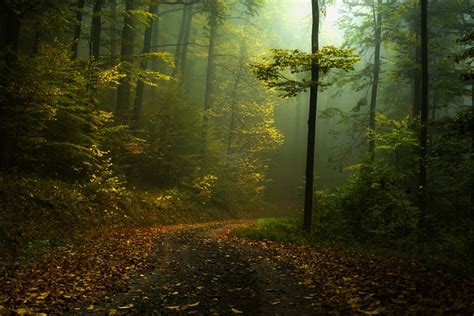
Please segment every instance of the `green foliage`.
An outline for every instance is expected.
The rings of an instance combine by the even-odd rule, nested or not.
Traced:
[[[379,113],[376,118],[377,122],[377,131],[369,131],[369,137],[373,138],[377,145],[374,159],[368,159],[358,164],[350,166],[345,170],[353,172],[348,181],[334,192],[328,191],[322,191],[318,193],[317,200],[324,208],[318,216],[316,232],[320,238],[337,240],[342,239],[351,240],[362,243],[370,243],[397,248],[402,247],[413,238],[417,220],[417,210],[411,200],[411,178],[415,173],[417,165],[416,154],[417,139],[411,121],[408,117],[398,120],[390,119]]]
[[[412,204],[409,198],[406,178],[384,164],[368,162],[359,165],[356,172],[345,185],[341,187],[338,193],[340,201],[340,205],[349,234],[356,242],[371,243],[397,248],[404,245],[407,240],[413,237],[417,216],[417,210]]]
[[[139,183],[160,188],[171,187],[182,184],[189,185],[189,177],[195,173],[199,163],[198,155],[200,142],[199,133],[201,126],[200,114],[196,104],[188,99],[181,98],[178,94],[178,86],[174,81],[171,86],[164,88],[167,90],[160,99],[144,104],[152,109],[142,120],[141,129],[135,133],[135,137],[115,141],[116,146],[111,146],[112,156],[117,164],[121,166],[122,172],[128,175],[131,183]]]
[[[22,256],[31,255],[39,249],[63,240],[94,234],[108,227],[163,225],[242,217],[238,212],[216,210],[210,205],[201,202],[208,200],[211,189],[213,177],[204,177],[201,182],[194,185],[202,194],[198,201],[193,190],[173,189],[151,192],[125,189],[106,168],[92,178],[90,183],[82,185],[77,183],[73,184],[52,179],[18,175],[12,176],[0,175],[0,251],[1,255],[0,272],[4,264],[11,264]]]
[[[474,163],[472,153],[473,148],[472,145],[474,121],[473,113],[471,108],[465,108],[454,117],[441,120],[435,123],[433,127],[432,144],[428,162],[428,166],[432,176],[432,182],[429,188],[432,196],[432,211],[438,220],[441,227],[458,224],[466,219],[472,220],[472,202],[471,197],[474,184]]]
[[[116,67],[122,77],[125,77],[132,82],[139,80],[149,86],[156,87],[167,81],[173,80],[172,77],[163,72],[149,69],[144,69],[141,65],[145,64],[148,62],[152,62],[162,67],[175,67],[173,56],[166,52],[153,52],[149,53],[144,53],[135,55],[132,61],[121,61]]]
[[[13,66],[2,64],[0,83],[1,97],[4,113],[0,127],[5,132],[3,141],[6,145],[10,167],[26,167],[34,162],[36,171],[54,174],[59,177],[85,180],[103,163],[95,153],[101,146],[102,142],[110,136],[112,117],[110,113],[97,110],[91,104],[92,92],[85,73],[81,69],[79,64],[70,60],[67,51],[59,44],[53,45],[41,45],[38,52],[34,57],[21,55]]]
[[[271,55],[258,62],[251,64],[251,72],[268,87],[281,91],[283,97],[289,97],[296,96],[298,93],[306,91],[309,87],[316,86],[323,88],[332,84],[328,81],[313,82],[309,79],[298,79],[296,75],[301,74],[306,75],[310,72],[313,65],[317,65],[318,69],[321,74],[326,74],[333,69],[340,69],[345,71],[352,70],[354,65],[359,59],[357,56],[353,55],[353,51],[348,49],[340,49],[333,46],[325,46],[317,52],[313,54],[305,53],[298,50],[274,49],[270,50]]]
[[[233,230],[232,234],[237,237],[246,238],[257,240],[269,240],[281,242],[298,243],[305,243],[305,238],[300,227],[301,223],[297,220],[292,218],[267,218],[258,220],[255,225],[247,228]]]

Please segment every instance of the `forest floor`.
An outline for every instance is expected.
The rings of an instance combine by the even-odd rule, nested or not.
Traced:
[[[134,229],[110,230],[89,241],[63,246],[39,255],[10,274],[0,277],[0,314],[37,314],[45,313],[94,315],[99,314],[188,314],[221,315],[242,314],[287,315],[347,314],[351,313],[386,314],[416,313],[437,314],[443,313],[466,314],[474,313],[474,278],[459,275],[403,259],[372,256],[322,248],[265,241],[251,241],[230,236],[229,231],[252,223],[248,222],[227,222]]]

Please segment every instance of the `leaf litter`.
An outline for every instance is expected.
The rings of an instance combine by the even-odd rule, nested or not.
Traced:
[[[290,314],[300,311],[314,311],[334,313],[393,314],[405,313],[438,314],[442,313],[467,314],[474,312],[473,277],[456,275],[442,269],[431,268],[414,261],[365,255],[337,250],[264,241],[251,241],[228,236],[228,232],[240,224],[207,224],[131,229],[118,229],[107,231],[88,243],[63,246],[16,270],[15,275],[0,277],[0,315],[14,311],[19,315],[54,313],[79,313],[84,312],[104,314],[150,313],[251,314]]]

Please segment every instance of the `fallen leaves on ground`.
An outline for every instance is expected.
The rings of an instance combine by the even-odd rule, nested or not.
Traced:
[[[15,311],[18,314],[29,314],[44,311],[76,311],[85,310],[91,312],[98,312],[95,305],[112,293],[126,290],[128,286],[128,281],[134,272],[147,269],[151,263],[147,259],[155,247],[155,242],[159,235],[174,230],[190,226],[178,225],[177,226],[134,229],[117,229],[107,231],[95,238],[90,242],[59,247],[53,252],[46,253],[32,263],[20,267],[11,277],[0,277],[0,309]],[[123,310],[131,308],[131,305],[117,306],[113,310]]]
[[[110,230],[87,243],[61,247],[18,269],[14,275],[0,278],[0,314],[8,314],[13,311],[20,315],[48,313],[69,314],[124,314],[169,313],[236,314],[246,313],[279,314],[310,314],[315,311],[348,314],[360,313],[367,314],[469,314],[474,312],[474,278],[452,274],[442,269],[430,268],[415,261],[365,255],[329,249],[265,241],[252,241],[229,237],[229,230],[245,224],[211,223],[154,228]]]
[[[258,247],[272,254],[277,261],[290,262],[302,272],[300,285],[311,290],[314,294],[304,297],[312,302],[313,306],[318,306],[325,309],[370,314],[426,313],[430,314],[451,313],[474,313],[474,277],[457,275],[441,268],[429,267],[418,262],[399,258],[393,258],[359,254],[351,252],[324,248],[281,243],[269,241],[254,241],[228,236],[228,231],[221,236],[253,247]]]

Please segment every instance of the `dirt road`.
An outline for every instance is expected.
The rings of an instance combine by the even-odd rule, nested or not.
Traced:
[[[111,229],[84,243],[66,245],[45,253],[29,263],[19,267],[14,274],[0,277],[0,315],[41,315],[45,314],[64,315],[110,315],[115,314],[138,315],[232,315],[236,314],[255,315],[387,314],[445,314],[471,315],[474,311],[474,277],[456,274],[440,268],[430,267],[415,261],[342,251],[332,249],[264,241],[250,241],[230,237],[228,233],[233,228],[250,223],[227,222],[129,229]]]
[[[111,297],[105,308],[116,306],[134,306],[126,309],[126,313],[139,315],[152,314],[175,314],[179,312],[187,314],[240,314],[287,315],[314,315],[322,311],[321,307],[313,306],[310,298],[314,289],[305,285],[303,275],[293,266],[276,260],[273,254],[261,248],[239,243],[224,237],[224,231],[233,225],[225,224],[213,224],[195,228],[179,230],[159,237],[155,254],[151,259],[155,265],[146,273],[139,273],[131,283],[128,291]]]

